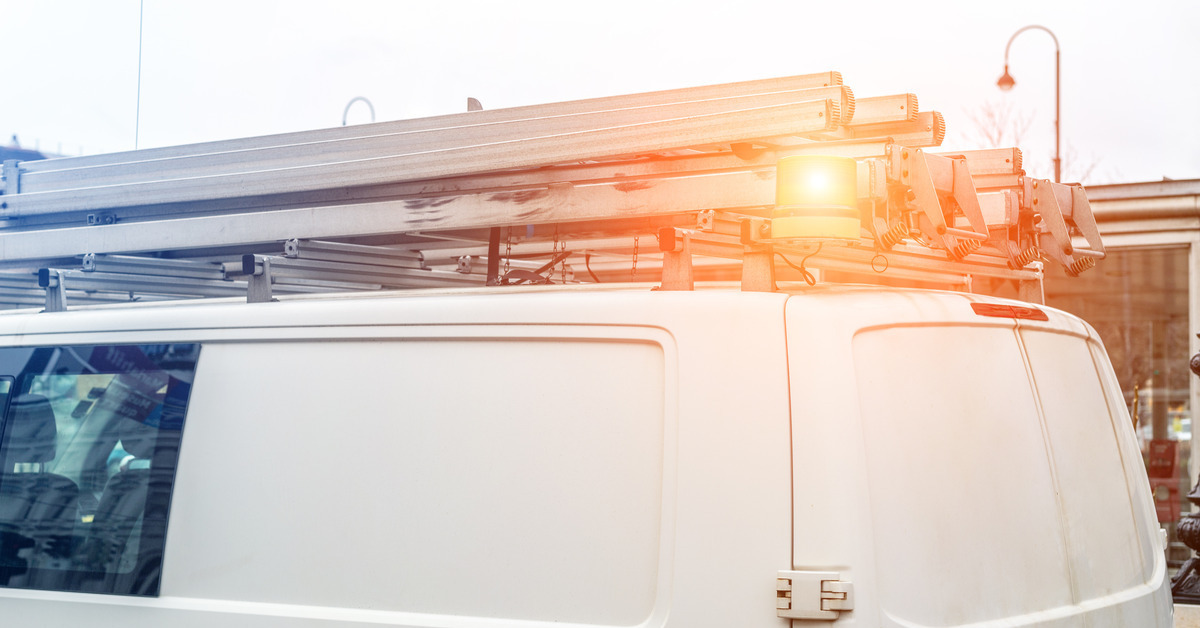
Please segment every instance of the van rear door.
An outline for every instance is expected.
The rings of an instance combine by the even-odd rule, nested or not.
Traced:
[[[855,609],[838,617],[883,626],[1039,625],[1170,625],[1169,593],[1145,476],[1128,417],[1102,346],[1086,323],[1052,310],[982,302],[966,294],[832,290],[790,299],[787,306],[790,378],[792,387],[795,502],[794,570],[831,572],[854,588]]]

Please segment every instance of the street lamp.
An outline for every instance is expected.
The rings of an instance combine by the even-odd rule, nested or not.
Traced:
[[[1011,89],[1015,85],[1015,81],[1008,71],[1009,50],[1014,39],[1021,33],[1027,30],[1036,29],[1044,31],[1050,35],[1054,42],[1056,50],[1055,55],[1056,76],[1055,117],[1055,138],[1056,144],[1054,161],[1055,181],[1061,183],[1061,163],[1060,140],[1061,136],[1060,123],[1060,55],[1059,43],[1054,33],[1047,28],[1039,25],[1029,25],[1018,30],[1010,37],[1005,50],[1004,73],[997,82],[999,88],[1006,91]]]

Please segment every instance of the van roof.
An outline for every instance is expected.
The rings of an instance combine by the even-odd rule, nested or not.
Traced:
[[[696,317],[713,307],[781,307],[789,299],[799,298],[815,307],[893,308],[933,322],[977,317],[969,303],[989,303],[1028,308],[1028,304],[989,296],[957,292],[858,285],[790,285],[777,292],[745,292],[722,285],[701,286],[697,291],[656,291],[646,284],[596,284],[571,286],[490,287],[285,296],[272,303],[249,303],[237,298],[150,302],[119,306],[109,305],[82,306],[63,312],[43,312],[31,309],[0,312],[0,339],[10,346],[30,343],[28,336],[51,334],[90,335],[120,333],[161,335],[165,341],[174,331],[394,325],[582,324],[638,325],[680,316]],[[1079,326],[1075,317],[1047,307],[1036,306],[1059,325]]]

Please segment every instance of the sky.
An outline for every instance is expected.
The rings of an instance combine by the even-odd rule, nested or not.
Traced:
[[[857,98],[915,92],[921,110],[940,110],[947,123],[946,151],[993,147],[988,137],[1002,131],[1001,145],[1022,147],[1030,175],[1051,178],[1055,131],[1055,42],[1044,30],[1025,30],[1012,41],[1008,67],[1017,84],[1007,93],[997,88],[1007,42],[1023,26],[1040,25],[1054,32],[1061,50],[1061,125],[1064,180],[1096,184],[1200,178],[1200,0],[880,1],[739,0],[469,1],[435,0],[0,0],[0,45],[9,51],[0,82],[0,145],[16,134],[24,147],[68,155],[102,153],[329,127],[371,122],[371,111],[356,96],[370,101],[376,122],[465,111],[468,96],[489,109],[838,70]],[[1008,119],[1008,125],[982,123],[990,115]]]

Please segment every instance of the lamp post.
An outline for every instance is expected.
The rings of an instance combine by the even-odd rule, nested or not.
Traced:
[[[1049,34],[1053,40],[1056,48],[1055,55],[1056,88],[1055,103],[1055,155],[1054,159],[1055,181],[1061,183],[1060,120],[1060,52],[1059,43],[1054,33],[1047,28],[1039,25],[1030,25],[1017,30],[1010,38],[1005,48],[1004,73],[997,82],[998,87],[1005,91],[1009,90],[1015,85],[1015,81],[1009,73],[1008,68],[1009,52],[1013,41],[1022,32],[1032,29],[1042,30]]]

